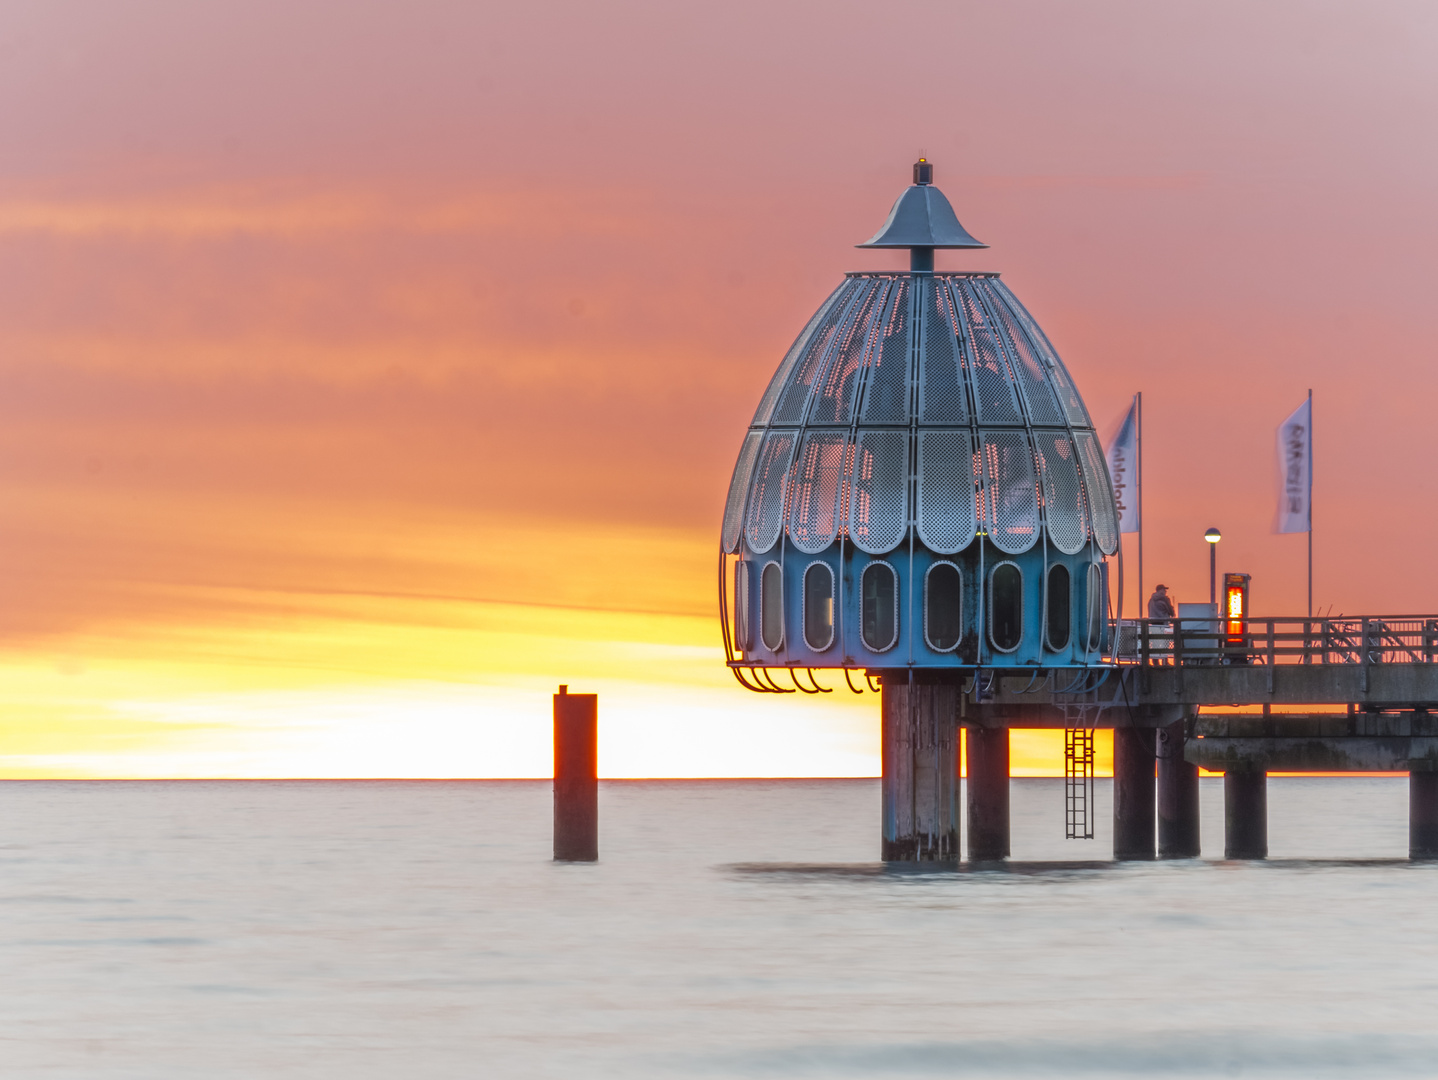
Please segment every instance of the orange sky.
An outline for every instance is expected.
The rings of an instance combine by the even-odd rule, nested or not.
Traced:
[[[49,3],[0,13],[0,775],[545,775],[548,695],[559,681],[601,691],[607,775],[868,774],[878,769],[875,698],[773,701],[742,694],[721,668],[711,588],[718,516],[742,429],[787,344],[845,270],[899,265],[900,255],[853,250],[877,228],[920,151],[937,161],[938,182],[988,252],[941,254],[941,267],[1000,270],[1056,343],[1101,424],[1146,393],[1147,570],[1186,600],[1206,595],[1205,526],[1222,527],[1221,568],[1252,572],[1256,613],[1298,613],[1303,602],[1303,536],[1271,536],[1273,427],[1313,386],[1316,436],[1316,602],[1337,611],[1438,611],[1427,419],[1438,384],[1438,200],[1438,10],[1430,4],[722,4],[220,2]],[[1053,764],[1051,745],[1015,755],[1030,770]]]

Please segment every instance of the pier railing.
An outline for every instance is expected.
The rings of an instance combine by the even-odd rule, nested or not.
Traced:
[[[1188,617],[1170,619],[1125,619],[1111,625],[1112,659],[1121,664],[1158,665],[1220,665],[1337,664],[1362,665],[1438,662],[1438,616],[1399,615],[1298,618],[1279,617],[1235,619]]]

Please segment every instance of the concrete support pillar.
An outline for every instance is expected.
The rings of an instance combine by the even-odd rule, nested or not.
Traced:
[[[1438,772],[1426,771],[1410,771],[1409,808],[1409,847],[1411,859],[1438,859]]]
[[[883,831],[881,858],[885,861],[937,861],[959,859],[959,833],[956,804],[957,776],[957,688],[953,686],[921,685],[885,677],[881,695],[882,725],[882,799]]]
[[[1225,820],[1225,859],[1265,859],[1268,852],[1266,810],[1266,772],[1254,769],[1231,768],[1224,774]]]
[[[554,797],[553,858],[558,861],[596,861],[598,856],[597,757],[597,694],[568,694],[566,685],[561,685],[553,699],[554,737]]]
[[[1114,858],[1118,860],[1152,860],[1155,856],[1155,729],[1143,727],[1114,728],[1113,847]]]
[[[1186,741],[1184,721],[1178,721],[1158,730],[1158,858],[1197,858],[1200,853],[1199,779],[1198,765],[1185,761],[1184,750]]]
[[[1009,756],[1009,730],[1005,727],[985,728],[971,725],[967,730],[967,778],[968,856],[970,861],[992,861],[1006,858],[1010,853]]]

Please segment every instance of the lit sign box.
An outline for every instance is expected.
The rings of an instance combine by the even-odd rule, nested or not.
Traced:
[[[1247,643],[1247,622],[1249,615],[1249,591],[1251,575],[1243,573],[1225,573],[1224,578],[1223,613],[1225,624],[1225,634],[1228,646],[1246,649]]]

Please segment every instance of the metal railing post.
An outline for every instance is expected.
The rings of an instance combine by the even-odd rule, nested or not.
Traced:
[[[1360,690],[1366,694],[1369,688],[1368,673],[1368,668],[1370,661],[1369,641],[1370,627],[1370,620],[1365,616],[1361,623],[1360,661],[1361,665]]]
[[[1272,617],[1267,622],[1267,692],[1271,695],[1274,691],[1274,666],[1276,661],[1275,638],[1275,621]]]

